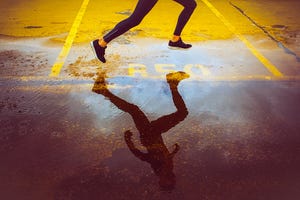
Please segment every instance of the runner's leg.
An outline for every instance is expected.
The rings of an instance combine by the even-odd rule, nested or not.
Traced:
[[[183,29],[190,18],[193,12],[197,5],[195,1],[196,0],[173,0],[175,1],[183,6],[184,6],[184,8],[179,16],[176,27],[174,33],[175,36],[180,36]]]
[[[150,11],[154,6],[157,2],[159,0],[139,0],[135,9],[131,16],[117,24],[110,32],[103,37],[104,41],[107,43],[126,32],[132,28],[138,25],[143,19]]]

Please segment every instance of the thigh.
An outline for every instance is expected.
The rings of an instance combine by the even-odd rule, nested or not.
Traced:
[[[132,17],[139,17],[143,18],[146,14],[150,12],[150,10],[154,7],[158,0],[139,0],[131,16]]]
[[[184,120],[187,115],[184,113],[177,111],[173,113],[168,115],[163,116],[156,120],[150,122],[152,127],[155,131],[156,132],[161,134],[166,132],[177,125],[178,124],[182,121]]]

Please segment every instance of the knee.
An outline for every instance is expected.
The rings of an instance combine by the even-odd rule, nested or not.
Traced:
[[[178,119],[183,120],[187,117],[189,113],[186,107],[185,106],[182,108],[179,109],[181,110],[177,110],[177,113]]]
[[[197,6],[197,4],[195,0],[191,0],[187,6],[185,6],[191,10],[194,10]]]
[[[138,26],[141,22],[141,20],[136,20],[130,23],[131,28],[132,27]]]
[[[184,118],[188,116],[189,113],[186,107],[185,108],[183,113],[184,117]]]
[[[141,18],[135,18],[133,17],[128,19],[128,24],[131,28],[136,26],[140,24],[142,20]]]

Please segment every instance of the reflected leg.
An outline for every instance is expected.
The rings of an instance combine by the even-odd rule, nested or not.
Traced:
[[[101,74],[103,75],[98,76],[97,80],[96,80],[94,85],[92,91],[98,94],[101,94],[106,97],[117,107],[121,110],[130,114],[133,119],[137,129],[140,131],[138,132],[143,132],[149,128],[149,123],[150,123],[146,116],[139,108],[139,107],[124,100],[110,92],[107,87],[105,80],[105,75]]]
[[[177,109],[177,111],[171,114],[158,118],[158,119],[151,122],[151,126],[161,134],[167,131],[178,124],[180,122],[184,120],[188,114],[188,111],[186,106],[178,90],[177,83],[175,86],[173,82],[169,82],[169,86],[171,90],[173,102]]]

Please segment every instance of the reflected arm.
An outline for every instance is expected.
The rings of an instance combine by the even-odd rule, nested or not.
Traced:
[[[128,130],[124,133],[124,137],[127,145],[130,151],[137,157],[141,160],[144,161],[146,161],[148,156],[147,155],[149,154],[141,152],[140,150],[135,147],[131,139],[132,135],[132,133]]]

